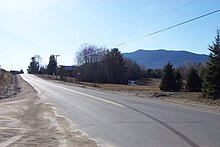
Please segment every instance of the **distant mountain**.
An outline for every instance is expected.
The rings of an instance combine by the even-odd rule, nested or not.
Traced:
[[[198,63],[203,63],[207,61],[208,59],[208,55],[202,54],[197,54],[186,51],[171,51],[160,49],[162,50],[142,50],[142,49],[134,52],[128,53],[123,53],[123,55],[124,57],[132,60],[137,62],[139,64],[145,66],[145,67],[154,69],[157,68],[163,68],[164,65],[169,62],[173,64],[175,68],[187,62]]]

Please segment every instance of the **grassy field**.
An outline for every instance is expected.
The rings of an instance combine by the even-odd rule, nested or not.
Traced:
[[[132,86],[128,85],[116,84],[107,84],[99,83],[83,82],[79,82],[76,78],[66,77],[62,79],[65,82],[79,84],[85,86],[100,88],[106,90],[118,91],[137,92],[143,92],[141,91],[150,92],[160,92],[159,86],[160,82],[160,79],[152,79],[154,78],[145,79],[140,82],[142,84],[140,85]],[[37,76],[45,79],[56,80],[56,76],[50,75],[37,75]],[[60,76],[57,76],[57,80],[60,80]]]
[[[135,92],[144,92],[142,91],[149,92],[160,92],[159,86],[154,85],[140,86],[132,86],[128,85],[112,84],[108,84],[96,83],[80,82],[81,85],[83,85],[87,86],[100,88],[105,90],[120,91]]]

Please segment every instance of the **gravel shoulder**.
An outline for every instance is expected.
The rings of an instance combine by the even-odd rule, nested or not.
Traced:
[[[18,75],[18,79],[20,87],[20,92],[16,95],[14,95],[10,98],[0,99],[0,146],[20,147],[41,146],[48,147],[55,146],[70,147],[74,146],[85,147],[96,147],[97,145],[95,141],[88,139],[88,137],[82,133],[76,130],[72,127],[70,122],[63,117],[56,115],[56,112],[51,105],[44,103],[37,95],[36,91],[26,82]]]

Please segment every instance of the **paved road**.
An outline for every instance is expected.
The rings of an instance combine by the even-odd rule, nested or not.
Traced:
[[[119,95],[108,92],[104,92],[99,90],[95,90],[87,89],[75,86],[70,86],[44,80],[38,78],[32,75],[22,75],[23,78],[35,87],[42,98],[56,107],[59,114],[64,116],[73,122],[74,127],[84,132],[103,146],[137,147],[156,146],[165,146],[169,147],[184,146],[182,147],[191,146],[195,147],[200,146],[209,147],[213,146],[220,147],[220,115],[209,113],[181,107],[169,104],[161,104],[142,98]]]

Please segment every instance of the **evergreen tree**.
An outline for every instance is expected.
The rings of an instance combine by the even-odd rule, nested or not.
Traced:
[[[181,74],[178,69],[175,73],[176,85],[176,91],[181,91],[183,88],[183,80],[181,79],[183,79]]]
[[[125,64],[127,68],[126,77],[127,80],[136,80],[140,78],[142,70],[141,68],[136,62],[129,59],[124,60],[126,61],[126,64]]]
[[[127,82],[125,76],[125,74],[127,70],[125,63],[126,63],[123,57],[123,56],[118,49],[119,48],[114,48],[106,54],[103,60],[103,64],[106,69],[105,70],[106,76],[108,80],[107,81],[114,84],[118,84]]]
[[[201,81],[201,80],[199,76],[197,71],[193,68],[191,68],[187,76],[187,83],[186,87],[188,91],[193,92],[197,92],[201,91],[201,86],[202,88]]]
[[[169,63],[165,65],[163,71],[164,69],[164,75],[160,84],[160,88],[162,91],[166,91],[171,92],[177,91],[176,85],[175,72],[172,64]]]
[[[36,56],[32,57],[31,59],[30,66],[29,64],[27,71],[29,72],[27,73],[33,74],[37,74],[39,69],[39,63],[36,59]]]
[[[25,72],[21,69],[19,73],[19,74],[23,74]]]
[[[56,59],[54,55],[51,55],[49,58],[49,63],[47,67],[48,69],[48,74],[51,75],[55,74],[56,73],[57,63]]]
[[[208,97],[210,97],[214,99],[220,98],[220,30],[218,30],[217,33],[217,37],[215,38],[215,42],[213,42],[213,44],[208,47],[210,48],[208,48],[211,52],[209,56],[209,60],[207,64],[207,72],[206,72],[203,84],[203,88],[202,90],[204,95]]]

